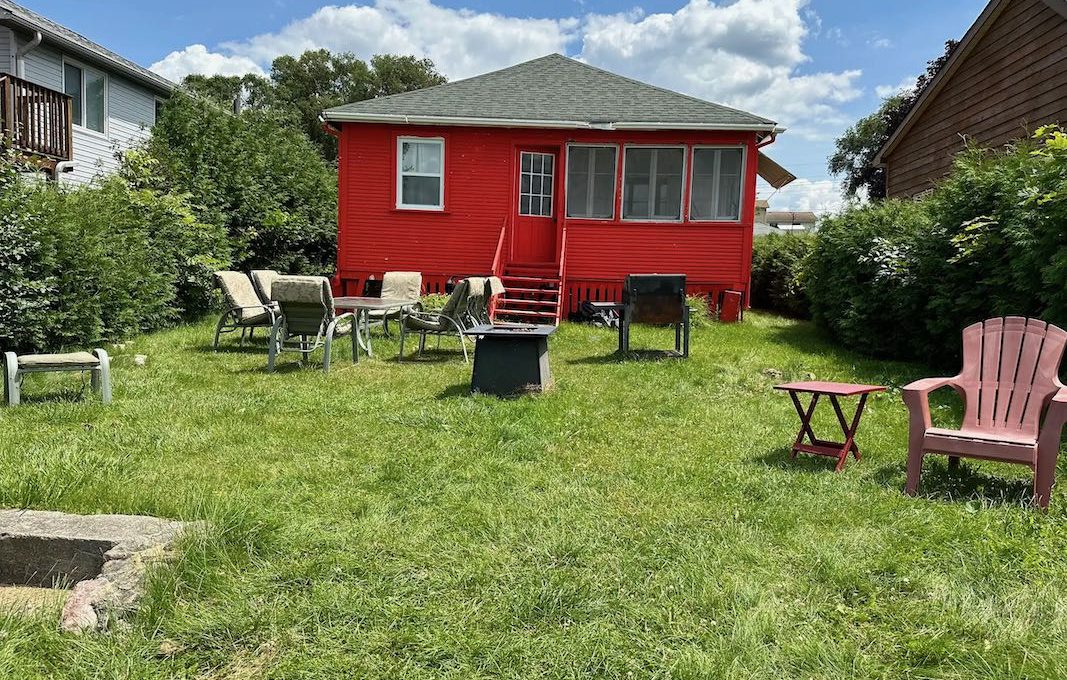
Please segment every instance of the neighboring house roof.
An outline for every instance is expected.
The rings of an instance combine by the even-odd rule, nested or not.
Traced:
[[[490,126],[610,129],[681,129],[748,130],[769,133],[780,131],[773,120],[626,78],[557,54],[552,54],[507,68],[462,80],[404,93],[362,101],[329,109],[323,113],[327,120],[337,122],[378,122]]]
[[[769,207],[769,201],[766,199],[757,199],[755,203],[756,208],[761,208],[765,209]]]
[[[938,93],[977,45],[998,16],[1007,6],[1011,0],[991,0],[982,13],[961,40],[946,63],[922,91],[911,109],[877,154],[873,162],[877,165],[884,165],[884,159],[906,134],[921,114],[936,97]],[[1041,0],[1052,9],[1067,19],[1067,0]]]
[[[81,35],[53,21],[9,0],[0,0],[0,24],[6,25],[31,33],[39,31],[45,41],[56,44],[70,54],[105,67],[147,87],[163,93],[173,92],[178,86],[174,83],[123,57],[109,50]]]
[[[783,235],[790,235],[798,233],[812,233],[816,231],[815,226],[807,227],[780,227],[761,222],[755,222],[753,232],[754,236]]]
[[[766,222],[771,225],[782,224],[814,224],[817,220],[815,213],[807,211],[797,212],[769,211],[766,216]]]

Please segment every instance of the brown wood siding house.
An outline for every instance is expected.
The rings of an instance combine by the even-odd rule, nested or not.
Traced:
[[[947,64],[923,92],[914,107],[877,156],[876,161],[886,167],[887,194],[891,197],[909,197],[928,190],[951,169],[954,156],[969,142],[992,149],[1024,136],[1042,124],[1067,122],[1067,0],[992,0],[961,42]]]

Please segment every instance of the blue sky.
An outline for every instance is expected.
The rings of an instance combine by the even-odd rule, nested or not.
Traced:
[[[268,69],[272,56],[319,46],[352,51],[363,58],[379,52],[414,53],[432,58],[449,78],[465,77],[557,50],[626,75],[773,118],[790,129],[767,152],[802,179],[771,199],[774,209],[829,209],[838,201],[836,182],[826,174],[825,161],[835,136],[851,122],[875,109],[881,96],[921,73],[927,60],[940,55],[945,39],[961,37],[985,5],[985,0],[642,0],[624,3],[601,0],[542,0],[536,3],[483,0],[369,0],[329,5],[321,0],[186,0],[180,4],[121,0],[22,0],[23,4],[144,65],[175,79],[190,71],[231,73]]]

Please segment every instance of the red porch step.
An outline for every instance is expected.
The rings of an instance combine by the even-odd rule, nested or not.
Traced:
[[[509,320],[544,323],[558,323],[562,306],[561,281],[559,277],[559,266],[555,263],[511,263],[506,266],[502,279],[506,292],[495,312],[496,318],[503,320]]]

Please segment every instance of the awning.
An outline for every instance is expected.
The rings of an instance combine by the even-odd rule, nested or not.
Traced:
[[[796,176],[791,173],[762,152],[758,152],[758,164],[757,171],[760,177],[777,190],[797,179]]]

